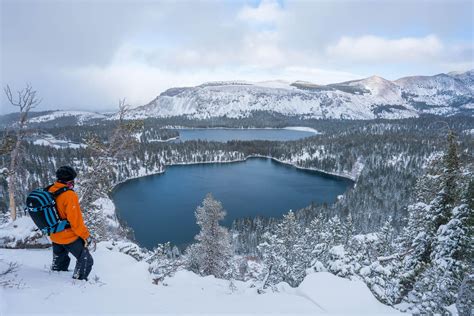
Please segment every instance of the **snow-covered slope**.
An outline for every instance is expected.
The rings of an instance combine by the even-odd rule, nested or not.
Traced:
[[[80,111],[53,111],[49,113],[44,115],[34,117],[29,120],[29,123],[42,123],[56,120],[62,118],[70,118],[76,120],[77,125],[81,125],[90,120],[95,119],[104,119],[105,115],[98,113],[94,112]]]
[[[276,112],[285,115],[300,115],[319,118],[370,119],[380,116],[373,111],[374,99],[369,90],[367,94],[350,93],[331,88],[327,90],[320,90],[312,85],[295,85],[263,86],[256,84],[247,84],[221,83],[217,85],[211,85],[207,84],[190,88],[179,88],[167,90],[147,105],[138,108],[130,113],[130,118],[163,117],[181,115],[188,115],[195,118],[203,118],[227,116],[236,118],[248,116],[252,111],[261,111]],[[404,107],[395,111],[388,111],[384,117],[395,117],[400,118],[417,116],[416,112]],[[385,98],[378,98],[377,103],[386,104]]]
[[[452,72],[448,73],[448,75],[462,82],[467,86],[469,87],[472,92],[474,89],[474,70],[468,70],[470,71],[462,72]]]
[[[313,83],[298,81],[290,84],[283,81],[273,81],[256,83],[242,82],[221,82],[207,83],[194,87],[176,88],[168,89],[148,104],[137,108],[129,114],[129,118],[164,117],[186,115],[195,118],[203,118],[227,116],[236,118],[249,116],[253,111],[266,111],[280,113],[284,115],[298,115],[317,118],[354,119],[395,118],[415,117],[423,113],[451,115],[466,111],[471,113],[474,96],[473,71],[462,73],[455,73],[427,76],[407,77],[392,81],[376,76],[358,80],[327,85],[318,85]]]
[[[361,80],[353,81],[348,82],[347,85],[350,86],[357,87],[361,89],[366,89],[374,99],[381,104],[402,104],[403,100],[401,96],[401,90],[399,86],[390,81],[378,76],[372,76]]]
[[[89,282],[71,280],[72,272],[50,272],[49,267],[52,255],[50,249],[34,250],[0,249],[0,271],[3,271],[6,260],[19,263],[17,271],[0,280],[10,286],[0,287],[0,315],[27,314],[38,314],[51,315],[55,314],[82,315],[124,314],[128,315],[147,314],[163,314],[170,315],[185,314],[220,315],[224,314],[243,315],[264,315],[277,314],[296,315],[300,314],[311,315],[333,313],[344,315],[376,315],[399,314],[395,310],[378,302],[362,282],[340,278],[325,272],[310,274],[298,288],[294,289],[285,284],[280,284],[277,292],[268,291],[264,294],[258,294],[257,289],[248,282],[234,282],[235,287],[231,288],[229,281],[208,277],[201,277],[187,271],[179,271],[175,276],[165,279],[162,284],[154,285],[146,264],[114,250],[110,250],[107,243],[100,243],[93,254],[95,263]],[[72,259],[71,267],[76,263]]]
[[[457,109],[471,109],[474,104],[474,72],[470,71],[465,73],[445,74],[441,74],[433,76],[421,76],[407,77],[396,80],[395,83],[400,86],[404,94],[404,98],[415,106],[419,110],[425,113],[440,114],[450,114]]]

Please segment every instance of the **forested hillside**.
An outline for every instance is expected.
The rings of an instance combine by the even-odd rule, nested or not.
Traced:
[[[298,287],[309,271],[328,271],[339,276],[363,280],[378,300],[404,311],[417,312],[442,312],[459,298],[466,297],[471,254],[472,204],[472,156],[474,123],[470,117],[451,117],[440,123],[438,116],[417,119],[383,121],[307,121],[307,126],[319,130],[321,134],[295,141],[230,141],[225,143],[200,141],[170,142],[165,140],[177,137],[177,131],[169,128],[170,124],[159,120],[110,122],[97,125],[74,126],[66,130],[57,127],[31,128],[23,144],[23,152],[16,180],[17,192],[15,196],[21,220],[24,197],[29,190],[51,183],[56,167],[69,163],[79,171],[78,190],[85,212],[85,219],[98,241],[133,239],[133,231],[124,223],[120,223],[108,195],[117,184],[132,178],[166,171],[168,165],[210,162],[227,163],[257,156],[267,157],[302,168],[308,168],[355,180],[355,186],[331,205],[309,205],[305,209],[291,211],[282,218],[248,218],[235,221],[231,228],[224,228],[220,240],[229,240],[228,246],[210,244],[197,251],[191,247],[184,251],[168,244],[158,246],[152,251],[127,243],[118,249],[150,264],[150,271],[158,281],[172,274],[178,269],[187,268],[203,275],[211,274],[226,279],[259,280],[262,293],[282,282]],[[20,240],[5,233],[0,238],[6,248],[40,244],[37,232]],[[9,156],[6,149],[0,159],[2,170],[0,195],[7,197]],[[2,199],[1,213],[8,232],[11,227],[7,199]],[[209,268],[209,257],[201,257],[209,249],[227,249],[211,261],[220,263]],[[212,201],[212,196],[202,210],[226,207]],[[55,146],[55,140],[77,143],[82,146]],[[3,146],[7,149],[11,134],[3,133]],[[210,239],[202,235],[194,247]],[[205,234],[208,219],[204,219],[201,234]],[[217,224],[222,217],[218,211],[214,220]],[[52,141],[37,143],[47,135]],[[461,308],[468,303],[460,300]],[[206,122],[194,122],[200,126]]]

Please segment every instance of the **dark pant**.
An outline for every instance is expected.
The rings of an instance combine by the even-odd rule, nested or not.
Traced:
[[[68,253],[71,253],[77,260],[73,275],[73,279],[86,280],[88,276],[91,271],[93,263],[93,259],[91,255],[86,247],[84,247],[84,242],[81,237],[77,239],[77,240],[69,244],[59,244],[53,243],[53,256],[52,271],[68,271],[70,260]]]

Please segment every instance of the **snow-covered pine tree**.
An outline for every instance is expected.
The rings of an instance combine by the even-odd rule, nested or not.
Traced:
[[[281,278],[278,272],[279,268],[277,267],[284,265],[283,259],[279,255],[279,246],[280,242],[276,234],[267,231],[263,234],[262,238],[263,242],[258,245],[258,250],[261,257],[266,267],[266,275],[263,281],[262,289],[265,289],[269,285],[275,284],[281,281]]]
[[[468,316],[472,315],[472,308],[474,305],[474,269],[472,266],[471,269],[465,276],[459,289],[457,298],[456,303],[456,307],[460,315],[464,316],[464,315]]]
[[[152,250],[152,255],[147,258],[146,261],[149,265],[149,272],[154,275],[154,283],[158,283],[163,281],[165,277],[173,275],[174,273],[181,264],[181,262],[175,255],[175,251],[169,243],[159,244]]]
[[[379,301],[392,306],[398,298],[399,284],[399,276],[401,268],[401,260],[399,254],[396,252],[398,249],[395,243],[395,230],[390,217],[384,224],[378,232],[364,235],[359,235],[352,239],[349,250],[349,254],[359,262],[362,267],[358,272]]]
[[[305,234],[304,236],[305,240],[304,244],[305,250],[304,249],[305,254],[310,260],[310,266],[314,266],[316,264],[320,265],[322,260],[321,255],[326,249],[325,245],[322,243],[322,239],[323,225],[325,224],[323,216],[319,213],[312,219],[308,226],[305,230]]]
[[[378,238],[378,256],[387,256],[395,252],[394,237],[395,239],[395,229],[393,226],[393,222],[391,217],[389,217],[380,230],[377,234]]]
[[[460,169],[459,156],[457,148],[456,139],[453,132],[451,130],[448,135],[448,147],[443,159],[443,170],[441,175],[442,187],[441,191],[438,192],[436,197],[432,203],[431,211],[432,223],[434,229],[437,230],[439,226],[446,224],[452,216],[451,212],[454,205],[459,202],[459,191],[458,182],[460,175]]]
[[[473,241],[474,231],[474,215],[472,211],[474,202],[473,200],[472,187],[474,181],[470,180],[459,204],[452,209],[452,216],[448,223],[439,227],[433,246],[433,251],[431,255],[433,263],[433,272],[437,277],[435,285],[433,289],[433,295],[440,307],[447,306],[455,302],[462,283],[468,274],[472,272],[472,259],[474,256],[474,245]],[[460,178],[455,180],[462,184],[464,179]],[[454,191],[458,188],[453,187]]]
[[[439,175],[441,182],[441,188],[429,205],[419,202],[411,206],[407,228],[405,232],[406,248],[400,285],[400,298],[410,304],[410,311],[418,313],[447,313],[446,307],[455,303],[458,292],[462,282],[472,264],[472,198],[467,183],[470,175],[463,175],[460,171],[460,166],[455,137],[451,132],[448,136],[448,146],[447,151],[443,158],[443,167]]]
[[[279,236],[281,241],[281,252],[280,254],[283,258],[286,264],[283,266],[279,267],[283,277],[283,281],[294,287],[301,283],[305,275],[305,269],[309,266],[310,258],[305,253],[304,235],[304,231],[301,225],[298,221],[293,211],[290,210],[288,214],[284,215],[283,220],[277,227],[277,236]]]
[[[428,165],[425,172],[424,176],[420,176],[416,181],[414,193],[415,199],[418,202],[422,202],[426,204],[430,203],[434,198],[439,191],[442,185],[440,174],[442,173],[443,164],[441,159],[433,159]]]
[[[334,246],[343,245],[345,238],[345,231],[344,226],[337,214],[328,220],[324,220],[322,216],[320,215],[313,219],[309,226],[305,231],[309,233],[309,235],[302,237],[302,249],[303,257],[305,261],[305,265],[310,266],[318,265],[320,267],[314,267],[318,269],[322,268],[327,265],[334,256],[330,251]]]
[[[306,253],[307,248],[305,245],[304,231],[301,225],[296,218],[294,213],[290,209],[289,213],[283,216],[283,220],[278,224],[274,234],[268,232],[264,234],[264,242],[259,245],[259,250],[266,265],[268,270],[265,283],[271,284],[275,284],[283,281],[294,287],[298,285],[303,279],[305,275],[305,270],[309,265],[311,261],[310,253]]]
[[[350,240],[355,234],[355,230],[353,220],[351,213],[349,213],[346,218],[344,222],[343,230],[344,238],[344,245],[348,245],[348,244]]]
[[[198,235],[194,236],[197,242],[189,247],[187,251],[188,261],[188,267],[192,270],[203,275],[213,275],[217,277],[225,277],[229,267],[229,263],[232,253],[232,249],[230,241],[230,237],[227,229],[219,225],[219,221],[223,220],[226,214],[221,202],[215,200],[213,196],[209,192],[202,203],[202,205],[197,207],[195,214],[197,222],[201,229]]]
[[[463,204],[453,209],[453,218],[445,225],[440,226],[435,239],[431,256],[433,266],[430,271],[436,278],[432,291],[433,297],[440,308],[453,304],[456,300],[457,295],[463,279],[468,272],[473,256],[472,245],[473,227],[468,225],[468,221],[473,219],[472,211],[467,204]],[[439,308],[434,311],[438,312]]]
[[[422,202],[418,202],[408,207],[408,222],[406,227],[403,232],[403,237],[404,249],[402,250],[403,262],[403,266],[401,270],[399,289],[399,295],[395,302],[397,303],[404,299],[413,289],[420,276],[428,267],[431,261],[430,257],[432,238],[432,233],[428,231],[429,223],[429,212],[430,206]]]
[[[344,232],[344,226],[339,217],[339,216],[335,215],[327,221],[327,224],[323,226],[322,237],[322,242],[328,246],[329,248],[333,246],[343,244],[345,235]]]

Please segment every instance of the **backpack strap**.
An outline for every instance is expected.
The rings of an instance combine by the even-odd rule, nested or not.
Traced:
[[[63,187],[51,193],[55,199],[61,194],[69,190],[72,190],[66,186],[64,187]]]
[[[55,199],[61,194],[69,190],[73,190],[66,186],[63,187],[51,193],[52,194],[54,199]],[[61,219],[61,221],[65,221],[65,224],[61,224],[66,226],[63,227],[65,228],[69,228],[71,227],[70,222],[64,219]],[[62,222],[58,222],[56,225],[56,227],[52,228],[52,231],[48,231],[48,237],[51,232],[55,232],[57,230],[57,226]],[[49,192],[49,189],[54,185],[52,184],[43,189]]]
[[[65,186],[53,192],[50,192],[53,196],[55,200],[58,196],[64,192],[65,192],[69,190],[73,190]],[[49,185],[42,190],[47,191],[49,192],[49,189],[55,184],[50,184],[52,185]]]

